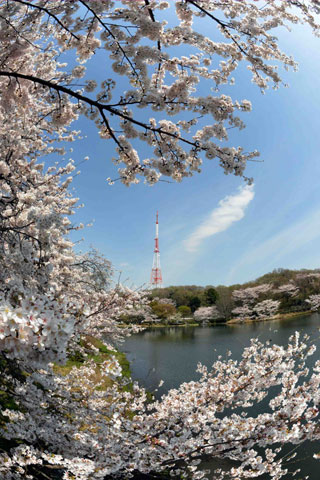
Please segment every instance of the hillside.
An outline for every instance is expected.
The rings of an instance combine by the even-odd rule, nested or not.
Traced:
[[[171,286],[160,289],[155,289],[150,292],[150,297],[156,307],[155,312],[158,316],[158,304],[166,305],[170,304],[182,313],[184,307],[188,307],[191,314],[201,307],[216,306],[222,320],[226,321],[235,316],[244,315],[245,310],[250,318],[252,308],[263,302],[262,306],[268,306],[267,300],[275,302],[273,306],[279,314],[306,311],[311,309],[317,310],[316,296],[320,293],[320,269],[313,270],[309,269],[294,270],[278,268],[271,272],[267,273],[256,279],[245,283],[228,286],[220,285],[216,286],[212,285],[204,287],[195,285]],[[173,313],[173,308],[169,311]]]

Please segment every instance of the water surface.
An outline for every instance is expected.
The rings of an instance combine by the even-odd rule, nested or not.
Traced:
[[[165,383],[160,391],[161,395],[169,389],[176,387],[183,382],[197,379],[196,367],[199,362],[209,366],[217,359],[218,355],[225,355],[229,349],[232,353],[232,358],[239,359],[244,348],[250,344],[250,339],[254,337],[262,341],[270,340],[274,344],[286,345],[290,336],[296,331],[309,334],[315,343],[319,342],[318,352],[313,356],[313,360],[320,357],[320,344],[319,339],[320,315],[316,313],[312,315],[301,316],[290,319],[246,324],[224,325],[219,325],[212,327],[174,327],[152,328],[130,337],[125,343],[123,348],[130,362],[133,377],[149,390],[154,390],[162,379]]]
[[[239,325],[219,325],[212,327],[174,327],[152,328],[133,336],[126,340],[123,348],[130,362],[133,378],[150,391],[154,391],[158,387],[160,380],[164,380],[164,385],[155,394],[158,398],[172,388],[177,388],[182,382],[196,380],[200,377],[196,372],[197,364],[200,362],[210,367],[219,355],[225,356],[229,349],[232,353],[232,358],[239,359],[244,348],[250,344],[250,339],[255,337],[262,341],[270,340],[274,344],[286,345],[290,336],[296,331],[308,334],[318,347],[316,353],[312,357],[313,362],[320,357],[320,344],[319,337],[320,315],[316,313],[311,315],[300,316],[292,319],[288,319]],[[298,448],[298,460],[288,466],[291,472],[301,467],[301,473],[294,477],[289,474],[285,480],[293,478],[297,480],[304,479],[309,475],[309,480],[320,480],[320,461],[313,460],[312,453],[320,451],[320,442],[316,445],[307,443]],[[258,407],[256,413],[260,412]]]

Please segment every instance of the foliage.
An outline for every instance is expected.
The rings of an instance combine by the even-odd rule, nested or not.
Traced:
[[[228,287],[219,285],[221,286],[216,287],[216,291],[218,292],[218,299],[216,303],[216,307],[217,307],[222,319],[229,320],[232,316],[232,311],[234,307],[234,302],[232,296],[232,287]]]
[[[159,289],[155,289],[150,292],[151,299],[156,298],[168,298],[175,302],[176,306],[178,307],[182,305],[190,306],[191,297],[192,298],[196,296],[200,298],[203,293],[203,287],[193,286],[172,286],[166,287]]]
[[[193,297],[199,297],[201,304],[201,308],[207,306],[206,292],[213,290],[217,293],[216,306],[221,317],[226,320],[230,319],[236,314],[235,309],[241,307],[241,296],[246,297],[252,292],[253,298],[250,300],[255,300],[255,292],[257,292],[256,299],[260,298],[260,301],[271,300],[279,303],[277,307],[278,314],[309,310],[310,306],[309,299],[320,291],[320,274],[318,270],[292,270],[279,268],[270,273],[264,275],[253,281],[238,285],[224,286],[220,285],[216,287],[186,286],[172,286],[153,291],[148,295],[155,296],[158,298],[162,296],[174,300],[179,308],[181,301],[186,301],[186,305],[190,307],[190,302]],[[247,313],[250,318],[251,313],[246,310],[243,314]],[[257,311],[252,317],[259,317]],[[270,285],[265,292],[265,285]],[[233,295],[236,290],[238,293]]]
[[[210,306],[216,304],[217,301],[219,297],[218,293],[212,286],[204,291],[204,295],[205,301],[207,305],[205,306]]]
[[[197,296],[192,296],[190,299],[189,304],[190,308],[193,313],[200,307],[201,303],[201,301],[199,297]]]
[[[191,308],[185,305],[182,305],[177,308],[178,311],[184,319],[185,318],[190,317],[192,315]]]
[[[176,314],[176,309],[173,304],[162,303],[155,301],[154,301],[150,303],[150,304],[152,311],[159,319],[167,319]]]

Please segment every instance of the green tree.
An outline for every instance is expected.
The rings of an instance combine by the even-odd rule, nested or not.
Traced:
[[[232,316],[232,311],[234,307],[234,302],[232,298],[232,288],[224,286],[218,286],[217,289],[218,294],[218,298],[216,302],[216,305],[222,317],[226,320],[230,319]]]
[[[159,303],[156,301],[150,303],[150,305],[153,312],[158,318],[163,320],[168,318],[172,316],[176,313],[176,308],[171,304]]]
[[[199,297],[197,296],[193,296],[190,298],[189,305],[189,306],[192,312],[193,312],[198,309],[201,305],[201,301]]]
[[[180,313],[183,318],[190,317],[192,313],[190,306],[182,305],[177,308],[178,312]]]
[[[206,306],[210,306],[216,304],[217,301],[219,296],[217,291],[212,287],[210,287],[206,289],[204,293],[204,299]]]

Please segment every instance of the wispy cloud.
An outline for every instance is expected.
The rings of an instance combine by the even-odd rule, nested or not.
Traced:
[[[205,238],[210,237],[227,229],[235,222],[241,220],[244,216],[245,209],[254,197],[253,185],[248,185],[239,188],[237,193],[234,195],[227,196],[219,202],[218,207],[213,210],[205,221],[197,227],[193,233],[186,239],[185,244],[186,251],[195,252],[201,243]]]
[[[123,262],[118,265],[121,267],[126,267],[130,266],[130,264],[126,262]]]
[[[251,246],[250,251],[246,251],[243,256],[234,263],[227,279],[228,284],[241,281],[243,280],[238,276],[244,271],[246,275],[248,271],[252,271],[252,277],[260,275],[277,267],[298,268],[316,268],[319,263],[319,256],[310,250],[310,255],[313,259],[313,263],[308,256],[308,244],[320,238],[320,230],[319,226],[320,210],[316,209],[309,213],[303,218],[288,226],[256,245]]]
[[[127,272],[132,270],[133,268],[133,267],[130,263],[126,262],[122,262],[118,264],[117,269],[122,272],[122,271],[126,271]]]

